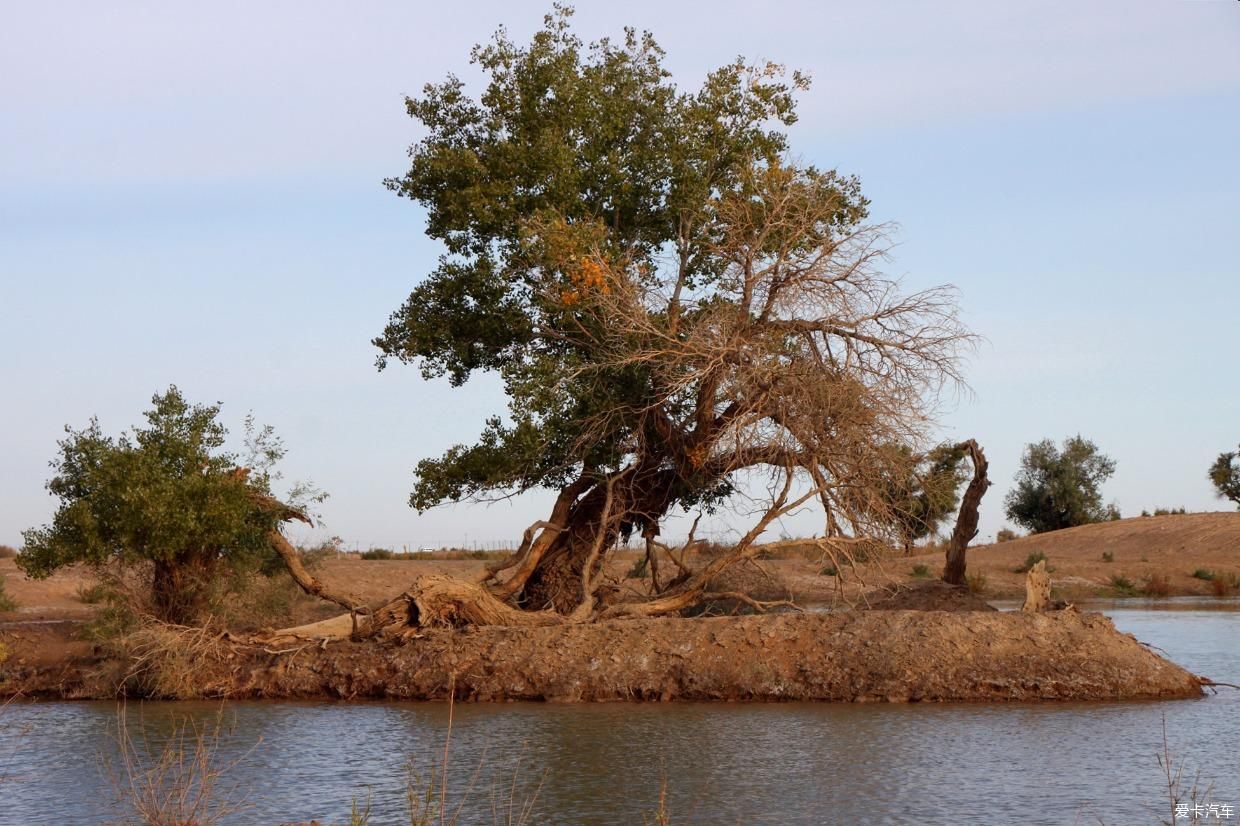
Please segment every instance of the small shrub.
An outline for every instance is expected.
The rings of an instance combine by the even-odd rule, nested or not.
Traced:
[[[1111,575],[1110,582],[1110,586],[1119,594],[1128,596],[1137,594],[1137,590],[1134,584],[1122,574]]]
[[[996,541],[1000,543],[1016,540],[1019,536],[1014,530],[1004,527],[997,532],[996,537]]]
[[[1212,581],[1216,579],[1216,574],[1208,569],[1202,568],[1198,568],[1190,575],[1194,578],[1205,581]]]
[[[637,558],[629,571],[625,575],[626,579],[645,579],[648,575],[648,557],[644,555]]]
[[[17,602],[8,595],[5,589],[5,578],[0,574],[0,612],[9,612],[17,610],[18,606]]]
[[[392,550],[383,548],[373,548],[361,553],[361,558],[367,560],[390,560],[396,558],[396,554]]]
[[[1210,579],[1211,590],[1214,595],[1218,597],[1227,596],[1230,590],[1229,584],[1226,579],[1219,577]]]
[[[984,574],[980,572],[966,575],[966,584],[971,593],[979,594],[984,592],[987,586],[987,579]]]
[[[1108,563],[1114,562],[1114,554],[1111,552],[1102,552],[1102,561]]]
[[[1148,596],[1157,597],[1164,597],[1169,595],[1171,591],[1170,581],[1166,574],[1154,573],[1147,577],[1142,588],[1142,593]]]
[[[831,563],[828,563],[821,568],[819,572],[820,576],[837,577],[839,573],[837,566]]]
[[[100,582],[96,582],[88,585],[84,583],[78,586],[75,596],[81,602],[88,605],[94,605],[103,603],[109,597],[109,590],[105,584]]]
[[[15,558],[18,553],[14,547],[0,544],[0,559]]]
[[[1156,508],[1153,513],[1154,517],[1170,515],[1183,515],[1187,513],[1186,509],[1183,507],[1177,508]]]
[[[911,576],[914,578],[921,579],[928,578],[930,575],[929,567],[925,564],[917,564],[912,567]]]
[[[1039,562],[1046,561],[1046,557],[1044,553],[1039,551],[1029,553],[1023,564],[1014,569],[1014,573],[1027,573]]]

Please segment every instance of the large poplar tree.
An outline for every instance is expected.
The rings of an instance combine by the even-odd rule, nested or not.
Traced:
[[[423,376],[462,385],[477,371],[495,371],[503,380],[509,408],[489,419],[477,440],[420,462],[410,504],[417,509],[537,488],[559,491],[551,515],[530,529],[517,555],[493,572],[489,593],[518,606],[571,612],[594,603],[599,571],[617,537],[637,531],[655,549],[661,521],[673,510],[707,507],[731,495],[743,473],[769,503],[739,546],[741,555],[771,520],[808,501],[825,508],[824,533],[840,546],[881,535],[895,524],[882,480],[908,476],[896,463],[921,461],[940,388],[958,380],[956,355],[969,337],[957,321],[954,294],[942,289],[909,295],[877,270],[886,250],[882,228],[865,224],[868,204],[855,177],[792,162],[785,128],[796,121],[795,98],[809,83],[773,64],[728,63],[687,92],[674,85],[653,38],[629,29],[622,39],[583,44],[570,29],[571,10],[557,7],[526,47],[515,44],[503,30],[471,56],[487,79],[477,98],[454,76],[427,86],[406,107],[425,134],[410,148],[411,167],[387,186],[427,209],[427,233],[447,248],[437,267],[422,278],[376,340],[381,368],[393,360],[419,365]],[[690,571],[675,557],[677,575],[657,584],[660,610],[676,607],[704,589],[710,571]]]

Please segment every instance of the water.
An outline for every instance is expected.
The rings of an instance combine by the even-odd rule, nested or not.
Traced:
[[[449,797],[457,802],[471,785],[461,823],[506,823],[505,800],[535,798],[534,824],[639,824],[654,811],[664,780],[673,824],[994,824],[1151,823],[1171,817],[1157,756],[1163,750],[1163,722],[1173,757],[1184,763],[1187,786],[1198,771],[1203,801],[1240,806],[1240,692],[1226,690],[1202,700],[1157,703],[970,705],[667,704],[663,705],[457,705],[450,743]],[[222,785],[247,797],[253,808],[223,821],[230,824],[274,824],[296,819],[347,822],[351,801],[371,795],[374,826],[408,823],[404,798],[407,761],[425,770],[442,757],[449,710],[445,704],[132,703],[126,712],[130,734],[141,752],[145,743],[157,751],[178,718],[226,722],[216,759],[234,767]],[[117,706],[109,702],[9,705],[0,718],[0,824],[94,824],[120,819],[115,790]],[[1217,680],[1240,683],[1240,613],[1187,603],[1172,611],[1126,607],[1107,608],[1119,627],[1164,650],[1174,661]]]

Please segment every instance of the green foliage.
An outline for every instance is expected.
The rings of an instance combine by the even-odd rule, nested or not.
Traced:
[[[96,582],[88,585],[84,583],[77,588],[76,595],[77,599],[84,604],[91,605],[103,604],[108,598],[112,591],[104,582]]]
[[[406,101],[407,111],[425,133],[410,149],[411,164],[404,176],[386,181],[389,189],[427,209],[427,235],[444,243],[448,251],[375,339],[381,368],[392,360],[419,365],[423,375],[461,385],[477,370],[498,372],[508,398],[508,414],[490,418],[476,444],[454,446],[441,457],[419,462],[410,504],[420,510],[497,491],[563,487],[585,469],[618,468],[642,423],[640,412],[655,392],[649,370],[641,365],[599,367],[599,353],[564,333],[591,322],[566,302],[575,273],[565,268],[589,254],[622,261],[632,273],[654,273],[667,259],[675,259],[685,289],[707,304],[725,264],[710,252],[718,237],[714,221],[721,198],[740,192],[751,169],[778,166],[789,145],[781,128],[796,120],[794,94],[808,84],[771,63],[751,68],[739,60],[710,73],[697,91],[677,90],[663,64],[664,54],[649,34],[627,29],[622,40],[585,45],[569,30],[571,11],[559,6],[525,47],[512,42],[503,30],[471,56],[487,80],[477,98],[453,75]],[[853,226],[867,214],[857,179],[809,168],[799,172],[804,190],[833,207],[832,230]],[[671,497],[682,505],[708,506],[732,491],[726,481],[707,476],[683,481]]]
[[[931,575],[928,566],[925,564],[917,564],[912,567],[911,575],[913,578],[922,579],[927,578]]]
[[[1119,518],[1118,508],[1103,504],[1100,485],[1114,473],[1116,463],[1099,451],[1094,443],[1079,436],[1065,440],[1061,451],[1050,439],[1028,445],[1022,457],[1021,468],[1016,477],[1016,487],[1004,498],[1007,517],[1033,532],[1038,533]]]
[[[1047,558],[1043,552],[1039,551],[1035,551],[1028,554],[1024,563],[1013,570],[1016,573],[1027,573],[1039,562],[1046,561]],[[1047,571],[1053,570],[1048,566]]]
[[[1190,575],[1194,578],[1205,581],[1213,581],[1216,577],[1215,572],[1204,568],[1198,568]]]
[[[649,573],[648,569],[649,559],[645,554],[637,558],[625,576],[626,579],[644,579],[648,577]]]
[[[1110,577],[1110,585],[1115,591],[1121,595],[1130,596],[1137,594],[1136,586],[1125,576],[1121,574],[1117,574]]]
[[[1240,508],[1240,452],[1226,452],[1219,455],[1208,471],[1208,478],[1213,485],[1219,498],[1225,498],[1235,503]]]
[[[969,477],[964,461],[968,454],[967,449],[951,444],[944,444],[936,447],[923,456],[915,458],[906,446],[895,448],[905,456],[910,473],[897,484],[890,484],[888,492],[900,539],[908,550],[919,539],[936,534],[942,522],[957,509],[959,502],[959,488]]]
[[[245,455],[240,456],[224,449],[228,431],[217,421],[219,405],[189,405],[175,386],[154,397],[144,425],[114,437],[104,435],[96,419],[80,431],[66,427],[67,437],[59,442],[60,454],[51,464],[56,473],[46,486],[60,502],[50,524],[23,532],[24,546],[18,565],[30,576],[42,579],[65,565],[84,563],[94,566],[153,564],[152,607],[158,617],[171,622],[190,622],[219,592],[225,576],[253,572],[274,555],[266,534],[278,526],[280,516],[258,507],[251,492],[267,493],[276,477],[272,469],[285,450],[270,428],[255,429],[252,419],[246,421]],[[298,485],[293,495],[321,502],[324,497]],[[251,469],[246,479],[233,471],[243,464]]]

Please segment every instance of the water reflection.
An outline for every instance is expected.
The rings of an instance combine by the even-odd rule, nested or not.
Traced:
[[[1240,806],[1240,700],[1229,692],[1203,699],[1170,703],[902,706],[691,704],[643,705],[462,705],[455,707],[449,763],[450,798],[457,800],[472,785],[462,822],[492,824],[492,806],[507,799],[515,775],[518,801],[537,791],[537,823],[634,824],[653,810],[665,778],[670,808],[677,824],[958,823],[1153,823],[1165,807],[1155,755],[1161,750],[1163,715],[1174,752],[1215,787],[1211,799]],[[256,808],[229,823],[275,823],[295,818],[346,821],[351,799],[372,793],[376,825],[405,823],[405,766],[409,760],[424,772],[441,758],[449,711],[445,704],[235,703],[224,710],[236,724],[220,741],[223,759],[239,759],[236,776],[249,785]],[[27,705],[7,710],[0,736],[0,824],[100,823],[115,816],[115,801],[103,765],[115,758],[116,705],[105,703]],[[1123,609],[1111,612],[1119,627],[1160,648],[1186,667],[1225,682],[1240,682],[1236,658],[1240,613],[1198,610],[1160,611]],[[209,722],[220,708],[217,704],[130,704],[129,727],[159,742],[182,714]]]

